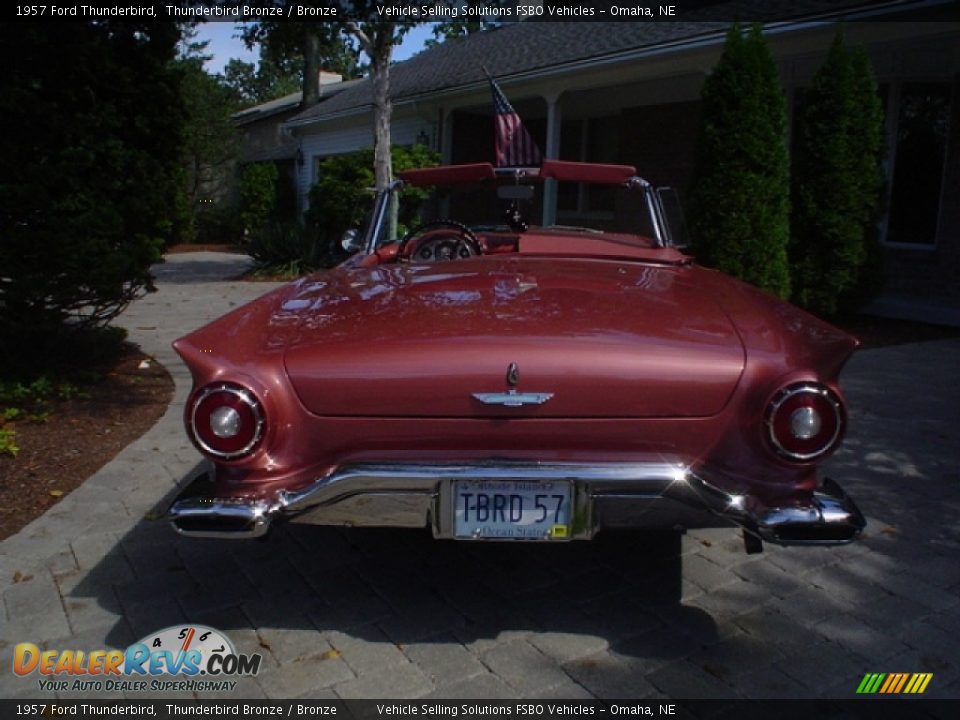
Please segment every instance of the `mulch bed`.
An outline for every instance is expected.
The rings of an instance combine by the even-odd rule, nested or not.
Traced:
[[[51,416],[43,422],[17,421],[14,427],[19,451],[15,458],[0,454],[0,540],[14,534],[97,471],[123,449],[151,428],[166,410],[173,396],[174,384],[168,372],[151,358],[130,346],[116,363],[102,371],[103,381],[81,388],[90,397],[65,400],[50,399],[45,405]],[[141,370],[140,365],[145,359],[150,366]]]

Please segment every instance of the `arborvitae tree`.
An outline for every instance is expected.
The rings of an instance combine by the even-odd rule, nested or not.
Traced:
[[[857,308],[880,293],[884,285],[884,271],[883,252],[880,242],[880,220],[883,210],[884,175],[883,160],[885,151],[884,138],[884,113],[877,83],[868,55],[862,47],[851,51],[855,82],[854,93],[863,112],[863,130],[858,136],[861,140],[863,148],[860,154],[863,161],[865,200],[863,218],[865,223],[864,244],[865,257],[855,284],[841,294],[839,310]]]
[[[789,159],[786,143],[786,119],[785,100],[776,65],[758,25],[744,35],[737,24],[730,29],[720,61],[705,82],[702,92],[702,117],[695,172],[691,193],[691,222],[695,250],[699,260],[784,298],[789,295],[790,282],[786,253],[789,225]]]
[[[865,52],[846,50],[842,31],[838,31],[825,63],[815,75],[812,86],[803,96],[797,121],[792,191],[791,242],[789,248],[795,302],[815,313],[831,317],[842,310],[845,299],[861,298],[870,287],[869,279],[878,279],[877,214],[882,186],[881,158],[883,134],[883,115],[875,81]],[[870,259],[870,277],[863,275]]]

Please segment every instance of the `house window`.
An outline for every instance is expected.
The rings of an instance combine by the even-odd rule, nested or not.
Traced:
[[[930,82],[910,82],[902,84],[895,133],[894,163],[886,240],[887,242],[921,247],[934,245],[940,211],[944,170],[946,157],[951,94],[950,83]]]

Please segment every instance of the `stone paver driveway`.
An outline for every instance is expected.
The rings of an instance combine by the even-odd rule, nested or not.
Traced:
[[[854,545],[832,549],[776,549],[747,557],[734,530],[697,531],[679,541],[633,534],[564,546],[475,545],[432,541],[425,532],[280,526],[266,541],[181,540],[156,515],[201,460],[182,432],[181,412],[191,379],[168,345],[172,339],[273,287],[269,285],[226,281],[242,269],[244,257],[202,253],[172,257],[156,270],[160,291],[134,304],[121,319],[134,339],[168,368],[178,384],[175,402],[157,425],[52,510],[0,545],[0,697],[40,696],[35,679],[20,679],[11,672],[12,645],[23,640],[58,649],[120,648],[151,632],[181,621],[204,623],[225,630],[242,652],[261,652],[266,660],[259,676],[242,681],[233,697],[431,697],[458,698],[581,697],[850,697],[865,672],[933,672],[926,696],[960,697],[960,383],[960,341],[944,341],[863,352],[855,357],[842,377],[853,407],[850,437],[829,470],[857,499],[870,521],[866,536]]]

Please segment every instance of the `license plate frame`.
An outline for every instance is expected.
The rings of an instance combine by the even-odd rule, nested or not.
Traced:
[[[569,540],[571,536],[575,489],[573,481],[567,480],[533,481],[518,479],[491,480],[471,479],[467,480],[454,480],[451,484],[453,537],[460,540],[488,540],[550,542]]]

